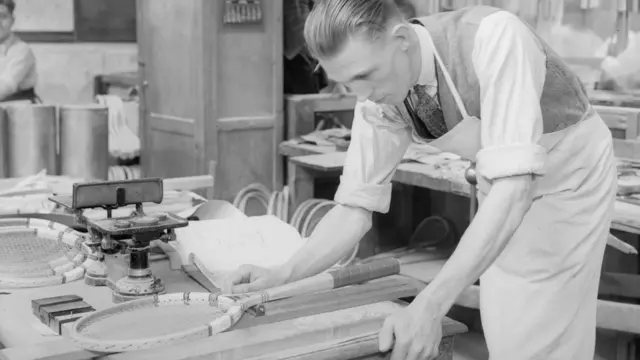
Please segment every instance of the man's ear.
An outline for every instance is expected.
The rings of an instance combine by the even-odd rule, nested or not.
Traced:
[[[410,28],[410,24],[406,23],[400,23],[393,26],[390,33],[391,37],[396,41],[400,41],[400,45],[403,51],[407,51],[410,47],[412,36],[411,38],[411,33],[412,29]]]

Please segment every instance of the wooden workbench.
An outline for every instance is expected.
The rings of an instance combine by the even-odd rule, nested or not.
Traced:
[[[363,290],[357,290],[353,287],[282,300],[269,304],[264,316],[245,315],[233,330],[210,338],[165,347],[111,355],[101,358],[125,360],[155,359],[159,358],[180,360],[207,357],[219,359],[240,359],[251,358],[268,353],[274,356],[287,356],[291,358],[331,358],[350,359],[343,354],[352,354],[355,359],[370,355],[380,359],[377,353],[377,333],[386,317],[407,303],[396,300],[414,296],[424,287],[423,283],[406,276],[398,275],[356,286]],[[0,340],[6,349],[0,350],[0,360],[72,359],[81,360],[96,358],[99,354],[81,349],[64,336],[59,336],[45,326],[31,313],[31,299],[72,294],[79,295],[97,310],[104,309],[112,305],[110,288],[104,287],[92,287],[85,285],[82,280],[67,284],[42,288],[1,290],[9,294],[0,295]],[[152,262],[153,273],[165,281],[167,292],[200,292],[207,291],[180,271],[172,271],[167,260]],[[464,325],[447,318],[443,323],[443,340],[439,360],[452,360],[454,335],[468,331]]]
[[[43,324],[32,314],[31,305],[31,300],[36,299],[64,295],[79,295],[86,302],[97,310],[101,310],[113,305],[111,291],[108,287],[92,287],[85,284],[83,280],[79,280],[70,283],[54,286],[38,288],[12,289],[0,289],[0,293],[9,293],[0,295],[0,343],[6,348],[19,347],[59,340],[59,336]],[[151,262],[152,272],[157,276],[163,279],[167,292],[202,292],[207,290],[187,276],[183,271],[171,271],[168,259]]]
[[[288,158],[288,184],[294,195],[294,207],[308,199],[313,197],[313,182],[316,177],[331,176],[338,176],[342,170],[346,153],[337,151],[331,146],[318,146],[306,144],[300,144],[295,141],[287,141],[280,144],[280,154]],[[470,193],[470,186],[464,177],[464,172],[468,166],[468,162],[460,160],[454,160],[445,165],[430,165],[413,162],[403,163],[399,165],[393,178],[394,182],[460,195],[468,197]],[[640,235],[640,208],[617,202],[616,207],[616,213],[612,223],[612,228],[618,230]]]

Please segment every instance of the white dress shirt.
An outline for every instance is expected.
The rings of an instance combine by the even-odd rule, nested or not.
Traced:
[[[16,36],[12,34],[4,43],[0,44],[0,83],[7,86],[14,92],[30,89],[35,87],[37,81],[36,62],[35,57],[29,45]]]
[[[477,173],[489,180],[528,173],[539,174],[543,172],[546,150],[538,144],[543,128],[540,100],[546,74],[546,56],[540,43],[530,29],[511,12],[501,11],[485,17],[480,24],[475,39],[472,59],[479,82],[481,97],[481,138],[482,148],[477,155]],[[384,213],[389,210],[391,194],[391,179],[405,152],[412,142],[412,130],[407,119],[403,118],[396,112],[367,100],[356,104],[352,129],[352,140],[346,156],[346,162],[335,199],[338,203]],[[434,50],[429,33],[423,26],[413,25],[417,33],[424,60],[418,84],[427,86],[434,93],[437,88],[434,60]]]

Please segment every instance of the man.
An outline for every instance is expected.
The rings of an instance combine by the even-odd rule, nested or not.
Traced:
[[[392,350],[392,359],[433,359],[437,352],[441,334],[441,321],[460,293],[480,277],[480,311],[491,360],[584,360],[593,358],[598,280],[612,214],[617,181],[610,131],[591,107],[582,84],[555,53],[532,30],[511,13],[494,8],[477,6],[418,19],[413,23],[404,22],[396,7],[388,0],[329,0],[317,3],[306,22],[305,35],[310,51],[331,78],[349,87],[358,97],[350,146],[336,199],[339,204],[318,224],[310,240],[285,265],[269,270],[244,265],[237,273],[235,292],[252,291],[296,280],[321,272],[342,258],[370,228],[372,211],[388,212],[393,174],[411,140],[427,142],[442,150],[456,153],[476,163],[480,208],[454,252],[435,279],[407,307],[387,319],[379,335],[380,351]]]
[[[37,98],[34,88],[36,84],[37,78],[35,57],[30,47],[12,32],[14,21],[15,2],[12,0],[0,0],[0,101],[12,101],[25,100],[36,102]]]

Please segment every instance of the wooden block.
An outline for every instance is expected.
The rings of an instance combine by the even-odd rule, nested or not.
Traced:
[[[84,300],[80,296],[74,295],[65,295],[61,296],[51,297],[32,300],[32,311],[35,316],[40,318],[40,311],[41,307],[45,306],[49,306],[68,303],[73,302],[80,301]]]
[[[71,314],[62,315],[54,317],[52,323],[50,324],[50,328],[55,331],[60,335],[62,334],[63,325],[74,322],[78,319],[87,313],[73,313]]]
[[[41,307],[40,312],[40,319],[46,326],[52,327],[54,323],[54,319],[57,317],[62,316],[73,314],[81,314],[96,310],[93,307],[87,303],[83,301],[76,301],[74,302],[45,306]]]

